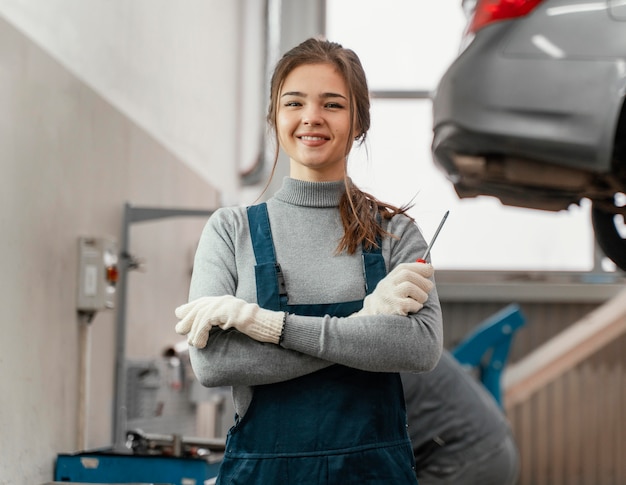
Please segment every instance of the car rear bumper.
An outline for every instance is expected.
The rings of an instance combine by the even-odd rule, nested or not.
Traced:
[[[541,57],[504,55],[509,25],[503,22],[484,29],[449,68],[442,78],[433,97],[433,151],[436,161],[445,171],[454,175],[454,168],[444,155],[451,151],[463,154],[507,154],[585,170],[604,174],[610,170],[614,133],[622,102],[626,74],[623,60],[612,58],[593,60],[583,58],[561,59],[548,59]]]

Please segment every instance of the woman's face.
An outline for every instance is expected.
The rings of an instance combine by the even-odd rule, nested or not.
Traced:
[[[357,135],[350,131],[350,120],[348,90],[344,78],[330,64],[310,64],[300,66],[291,71],[285,79],[277,101],[276,128],[280,145],[290,158],[290,176],[297,179],[312,181],[333,181],[342,179],[344,175],[348,143]]]

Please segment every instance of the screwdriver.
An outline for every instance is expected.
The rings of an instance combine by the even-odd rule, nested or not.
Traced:
[[[431,241],[422,257],[417,259],[416,262],[422,263],[426,263],[426,260],[439,233],[449,214],[449,209],[444,215]]]

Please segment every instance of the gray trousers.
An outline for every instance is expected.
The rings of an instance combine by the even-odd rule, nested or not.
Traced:
[[[447,455],[438,459],[435,456],[428,466],[416,472],[419,484],[420,485],[516,485],[519,474],[519,453],[513,438],[509,437],[501,442],[499,446],[486,449],[481,454],[475,447],[472,451],[472,458],[466,457],[461,454],[457,456]]]

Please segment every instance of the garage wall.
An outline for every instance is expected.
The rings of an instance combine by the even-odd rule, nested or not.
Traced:
[[[111,1],[107,0],[0,0],[0,14],[143,129],[157,139],[185,164],[212,184],[219,185],[227,201],[235,200],[239,184],[237,167],[248,163],[257,156],[263,127],[260,121],[265,105],[259,102],[263,87],[264,35],[264,0],[187,0],[183,2],[156,0]],[[243,79],[251,81],[244,90]],[[236,90],[240,90],[239,96],[230,96]]]
[[[124,203],[161,207],[214,208],[219,204],[219,192],[134,122],[6,21],[0,17],[0,241],[2,332],[0,339],[0,485],[40,484],[51,480],[55,454],[75,451],[78,443],[80,326],[76,311],[77,240],[79,236],[111,236],[119,241]],[[204,220],[184,219],[146,224],[132,233],[131,252],[145,260],[144,272],[134,272],[129,283],[129,356],[153,355],[180,338],[173,333],[173,308],[187,297],[191,256]],[[115,345],[114,311],[99,312],[89,327],[90,351],[87,448],[110,445]]]
[[[600,349],[582,363],[576,366],[525,400],[509,409],[508,416],[511,421],[514,434],[520,448],[521,462],[521,473],[519,485],[556,485],[587,484],[620,485],[626,482],[626,463],[624,459],[626,440],[626,361],[623,350],[626,343],[626,333]]]

